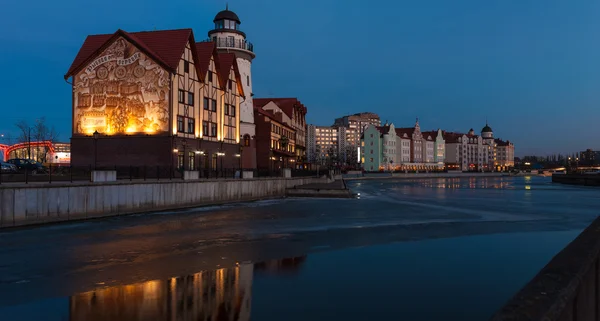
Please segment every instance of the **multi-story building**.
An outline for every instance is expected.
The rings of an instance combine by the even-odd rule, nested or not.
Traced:
[[[307,159],[310,163],[323,165],[327,164],[331,165],[336,164],[343,164],[348,162],[348,145],[347,138],[348,135],[346,127],[324,126],[308,125],[307,130],[307,143],[308,147],[307,152]]]
[[[306,132],[306,119],[307,108],[296,98],[258,98],[254,99],[254,108],[261,108],[264,110],[269,110],[275,113],[282,112],[283,121],[295,129],[296,136],[295,138],[296,142],[296,163],[298,167],[302,167],[304,162],[306,162],[307,137]]]
[[[342,127],[346,128],[346,163],[350,164],[354,164],[356,159],[359,163],[364,153],[359,146],[361,137],[367,125],[381,126],[380,118],[377,114],[370,112],[359,113],[345,116],[335,119],[333,126],[337,128]]]
[[[278,169],[295,167],[297,159],[296,152],[296,139],[297,135],[295,129],[286,121],[285,114],[281,111],[267,110],[259,107],[255,107],[256,141],[256,149],[257,167],[260,169],[279,170]]]
[[[504,171],[515,167],[514,145],[511,141],[504,141],[500,139],[495,139],[496,152],[495,169],[498,171]]]
[[[461,133],[443,132],[446,139],[446,160],[447,168],[452,170],[473,171],[483,171],[506,170],[514,166],[514,144],[494,138],[492,128],[487,124],[481,129],[481,135],[475,135],[473,128],[466,134]]]
[[[253,57],[252,48],[245,41],[245,35],[238,28],[240,18],[226,9],[215,16],[215,30],[210,32],[212,42],[196,43],[192,29],[135,32],[131,33],[121,30],[108,34],[88,36],[65,76],[72,79],[73,90],[72,164],[106,166],[122,165],[151,166],[170,166],[188,169],[228,167],[239,167],[240,138],[251,145],[253,122],[252,104],[248,112],[247,102],[251,92],[246,93],[250,83],[249,63]],[[220,36],[235,34],[231,42],[220,46]],[[242,136],[241,125],[243,119],[247,133]],[[222,52],[224,47],[230,49],[231,53]],[[239,63],[247,64],[241,69]],[[247,76],[244,80],[240,71]]]
[[[334,126],[339,127],[344,127],[356,130],[357,139],[353,142],[356,143],[359,141],[360,137],[367,125],[371,125],[380,126],[381,122],[380,118],[377,114],[370,112],[364,112],[345,116],[335,119]]]
[[[363,167],[367,171],[386,170],[426,170],[441,169],[443,166],[443,158],[445,153],[444,140],[441,130],[429,132],[421,132],[418,120],[413,128],[397,128],[392,124],[386,124],[383,126],[368,125],[365,130],[362,136],[361,146],[364,152],[362,157]]]

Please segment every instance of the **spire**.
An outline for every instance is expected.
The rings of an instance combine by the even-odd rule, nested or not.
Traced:
[[[226,10],[228,10],[228,3],[226,3]]]

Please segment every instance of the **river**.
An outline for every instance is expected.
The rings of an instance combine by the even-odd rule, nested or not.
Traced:
[[[469,179],[369,180],[348,182],[348,186],[360,195],[360,199],[285,199],[146,214],[0,231],[0,320],[366,320],[381,319],[432,320],[486,320],[596,217],[600,203],[600,193],[594,188],[552,184],[549,178],[536,177]]]

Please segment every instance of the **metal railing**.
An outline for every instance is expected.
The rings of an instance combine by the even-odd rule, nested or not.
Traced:
[[[252,52],[254,52],[252,43],[242,39],[226,38],[224,38],[220,37],[222,38],[218,38],[208,39],[203,42],[215,42],[217,47],[222,48],[233,48],[246,50]]]
[[[34,170],[0,171],[0,184],[15,183],[42,183],[65,182],[78,182],[91,181],[94,166],[60,166],[51,164],[42,168]],[[165,180],[184,179],[184,169],[168,166],[104,166],[102,167],[96,167],[95,170],[107,170],[116,171],[116,176],[117,180]],[[263,168],[255,169],[225,168],[213,169],[197,168],[198,175],[200,179],[238,179],[243,178],[243,172],[252,172],[253,177],[257,178],[266,177],[282,177],[283,174],[281,169],[273,169]],[[317,176],[318,172],[309,170],[293,169],[291,171],[292,177],[306,177]]]

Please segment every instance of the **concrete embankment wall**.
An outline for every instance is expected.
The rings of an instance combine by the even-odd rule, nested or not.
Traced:
[[[500,310],[492,317],[491,321],[569,321],[600,320],[600,218],[598,218],[564,249],[559,253],[522,289]]]
[[[77,220],[145,212],[251,200],[284,197],[287,189],[298,185],[330,182],[325,178],[277,178],[259,179],[228,179],[192,181],[119,182],[105,183],[83,183],[28,185],[4,185],[0,187],[0,227],[10,227],[53,222]]]
[[[387,178],[404,179],[410,179],[433,178],[466,178],[491,177],[495,177],[510,176],[505,173],[469,173],[457,172],[455,173],[449,172],[447,173],[365,173],[363,177],[362,174],[354,175],[344,175],[344,179],[348,180],[363,179],[383,179]]]

